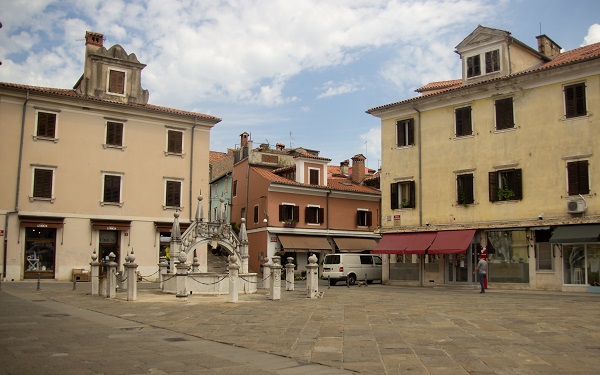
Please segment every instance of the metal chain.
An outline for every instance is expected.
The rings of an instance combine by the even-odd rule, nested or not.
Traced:
[[[214,285],[219,283],[225,279],[225,278],[229,277],[229,275],[225,275],[224,277],[217,281],[213,283],[204,283],[195,279],[193,276],[189,276],[191,279],[200,284],[207,285]]]

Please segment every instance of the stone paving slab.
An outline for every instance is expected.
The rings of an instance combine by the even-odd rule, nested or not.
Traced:
[[[305,290],[298,286],[295,291],[282,291],[280,301],[267,300],[264,291],[250,295],[240,294],[238,303],[228,303],[226,296],[191,296],[185,303],[151,288],[140,288],[137,301],[127,303],[122,292],[113,300],[89,295],[89,284],[79,283],[74,291],[71,283],[45,282],[39,292],[31,282],[3,282],[0,294],[0,363],[10,363],[7,367],[1,366],[0,374],[19,374],[34,369],[40,373],[119,373],[154,374],[192,373],[197,374],[293,374],[297,373],[430,374],[597,374],[600,367],[600,295],[529,291],[490,290],[483,295],[472,289],[398,287],[372,284],[366,288],[320,285],[324,298],[307,299]]]

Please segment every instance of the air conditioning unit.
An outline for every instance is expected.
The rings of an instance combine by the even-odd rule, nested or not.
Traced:
[[[568,213],[573,214],[581,213],[585,212],[586,208],[587,208],[586,203],[585,201],[581,199],[576,199],[578,200],[572,200],[567,202],[567,209]]]

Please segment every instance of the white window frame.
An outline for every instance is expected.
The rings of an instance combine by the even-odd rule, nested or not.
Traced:
[[[106,171],[102,171],[101,178],[102,188],[100,192],[100,202],[101,206],[109,205],[123,207],[123,193],[124,177],[124,173],[118,172]],[[105,176],[116,176],[120,177],[119,196],[119,202],[104,202],[105,180]]]
[[[31,185],[30,190],[31,194],[29,198],[30,202],[37,201],[48,201],[54,204],[55,198],[55,186],[56,172],[57,166],[37,165],[31,165]],[[34,197],[35,173],[36,170],[48,170],[52,171],[52,183],[51,196],[50,198],[44,197]]]
[[[309,167],[308,170],[308,184],[312,184],[310,180],[311,172],[312,170],[316,170],[318,175],[317,177],[317,181],[318,180],[316,185],[312,185],[314,186],[318,186],[320,185],[321,169],[312,167]]]
[[[396,121],[396,137],[395,142],[397,148],[405,148],[414,146],[415,134],[414,130],[415,126],[415,120],[411,117],[412,118],[401,119]],[[402,127],[402,131],[406,140],[406,145],[401,145],[398,143],[399,139],[400,127]],[[409,143],[409,126],[412,120],[413,127],[413,144]]]
[[[104,143],[102,145],[104,149],[108,148],[121,149],[123,152],[126,148],[125,143],[125,131],[126,125],[125,127],[126,120],[110,119],[105,119],[104,139]],[[122,141],[121,145],[115,145],[106,143],[107,139],[108,128],[108,124],[109,122],[114,123],[121,123],[122,125],[122,137],[121,141]]]
[[[475,53],[465,56],[464,61],[464,75],[468,81],[469,80],[476,79],[488,75],[496,74],[503,70],[503,49],[499,45],[493,48],[489,48],[478,53]],[[499,70],[493,71],[489,73],[486,72],[486,53],[496,51],[494,50],[498,50]],[[468,76],[468,59],[479,55],[480,67],[480,74],[478,75]]]
[[[59,123],[59,116],[60,110],[47,109],[41,108],[36,108],[35,117],[35,126],[33,136],[33,141],[41,140],[52,141],[55,143],[57,143],[59,139],[58,137]],[[39,116],[38,116],[40,112],[47,113],[56,114],[56,119],[54,133],[54,137],[38,136],[38,122]]]
[[[320,205],[308,204],[307,204],[306,208],[315,208],[317,211],[317,223],[310,223],[306,222],[307,225],[319,226],[323,224],[324,223],[319,222],[319,209],[321,208]]]
[[[164,178],[163,189],[163,210],[172,209],[178,210],[182,211],[183,209],[182,203],[183,197],[183,185],[184,179],[180,178],[170,177],[166,177]],[[179,183],[179,193],[180,199],[179,206],[167,206],[167,201],[166,203],[167,195],[167,184],[170,182],[175,182]]]
[[[120,69],[114,67],[110,67],[107,69],[106,84],[106,93],[112,95],[123,97],[126,97],[127,87],[128,75],[126,70]],[[124,77],[123,94],[119,93],[111,92],[110,89],[110,75],[111,71],[123,72],[124,73]]]
[[[357,222],[357,227],[362,228],[368,228],[368,215],[369,209],[359,208],[357,209],[357,213],[360,212],[364,212],[365,225],[358,225],[358,223]]]
[[[185,154],[185,129],[178,128],[166,126],[165,151],[165,156],[172,155],[179,156],[183,157]],[[170,152],[168,149],[169,145],[169,132],[171,131],[180,132],[181,134],[181,153],[174,152]]]

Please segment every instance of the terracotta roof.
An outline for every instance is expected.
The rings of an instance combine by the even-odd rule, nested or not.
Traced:
[[[445,89],[429,93],[425,93],[422,95],[397,102],[384,105],[372,108],[366,111],[368,114],[379,110],[391,108],[397,105],[416,101],[436,95],[484,84],[509,79],[515,77],[555,68],[570,64],[600,58],[600,43],[596,43],[591,45],[586,46],[562,53],[558,55],[550,61],[526,70],[506,76],[491,79],[472,84],[451,86]]]
[[[415,90],[417,92],[421,92],[425,91],[436,90],[460,86],[462,85],[462,80],[458,79],[456,80],[442,81],[436,82],[432,82]]]
[[[256,167],[251,167],[250,169],[270,182],[281,184],[308,187],[316,189],[328,189],[371,194],[380,195],[380,191],[366,186],[362,186],[354,183],[347,178],[329,177],[327,186],[319,186],[297,182],[283,177],[276,174],[271,169]]]
[[[217,161],[222,160],[228,157],[228,154],[222,152],[210,151],[209,152],[209,163],[212,163]]]
[[[331,161],[331,159],[323,157],[316,156],[307,152],[299,150],[295,150],[292,152],[298,154],[293,157],[301,157],[319,160],[326,161]]]
[[[52,88],[19,84],[0,82],[0,87],[12,88],[20,90],[25,90],[53,95],[64,96],[105,103],[124,105],[129,107],[145,109],[162,112],[182,115],[186,116],[199,117],[209,120],[215,121],[215,123],[222,121],[217,117],[200,113],[187,111],[166,107],[149,104],[144,105],[140,104],[126,103],[97,98],[77,93],[74,89],[66,89]]]

